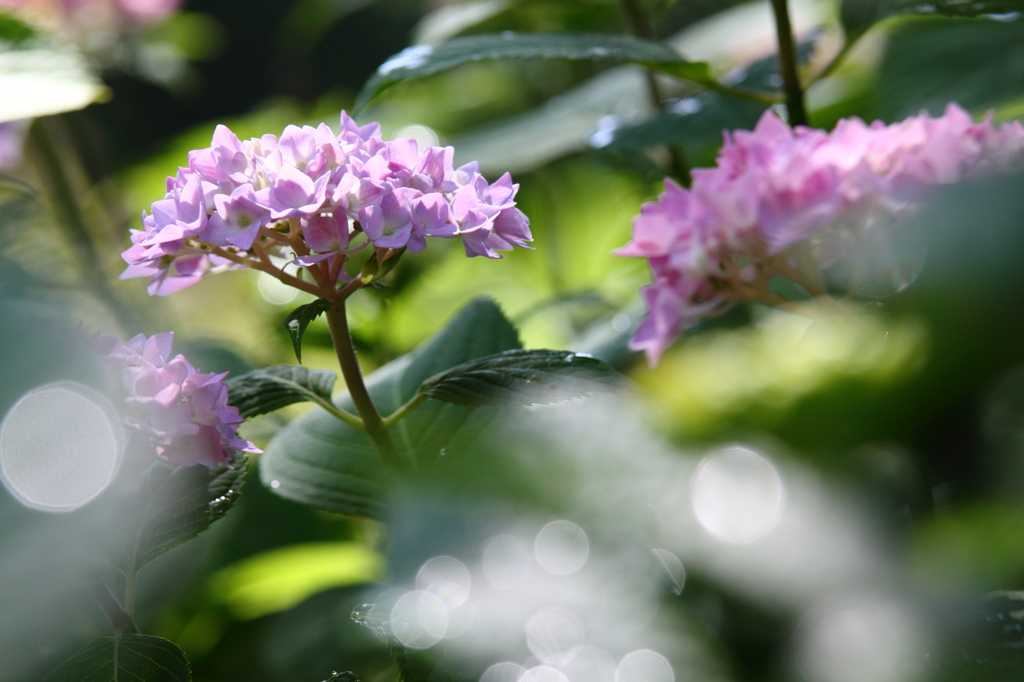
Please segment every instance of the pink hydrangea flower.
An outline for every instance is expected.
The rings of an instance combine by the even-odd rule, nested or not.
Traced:
[[[160,457],[180,466],[204,465],[209,467],[232,462],[239,452],[261,453],[252,443],[237,436],[237,427],[244,421],[237,408],[228,405],[228,387],[223,381],[227,374],[205,374],[198,372],[181,354],[171,357],[173,333],[167,332],[148,337],[140,334],[121,346],[114,337],[93,337],[92,344],[106,362],[119,372],[129,416],[125,417],[125,424],[147,435]]]
[[[1024,162],[1024,127],[1017,121],[994,127],[989,116],[977,124],[959,105],[950,104],[941,118],[923,114],[889,126],[877,121],[869,125],[856,118],[841,120],[831,133],[800,126],[791,129],[773,111],[765,111],[754,130],[727,133],[715,168],[694,169],[692,187],[684,190],[667,179],[665,191],[656,202],[644,205],[633,226],[633,239],[616,255],[648,258],[653,281],[642,293],[650,311],[630,343],[632,348],[645,351],[649,362],[655,365],[666,348],[687,325],[723,310],[739,300],[773,300],[767,280],[781,274],[816,294],[814,282],[821,282],[821,272],[842,258],[845,250],[900,213],[913,209],[926,197],[929,186],[957,182],[971,175],[1014,167]]]
[[[360,127],[342,111],[339,136],[322,123],[318,128],[288,126],[279,139],[271,134],[241,142],[226,126],[217,126],[210,148],[189,152],[188,165],[167,181],[167,197],[154,203],[149,214],[143,216],[143,229],[132,232],[132,246],[121,255],[128,264],[121,278],[151,276],[150,294],[164,295],[193,284],[210,272],[240,266],[224,256],[226,251],[236,261],[259,255],[254,248],[287,258],[300,267],[324,267],[371,243],[375,248],[423,251],[429,237],[462,239],[467,256],[501,257],[500,252],[527,246],[532,239],[528,218],[516,207],[515,196],[518,187],[507,173],[492,184],[483,177],[476,162],[454,169],[452,147],[419,149],[414,139],[382,140],[378,123]],[[309,253],[289,253],[289,247],[267,229],[300,236]],[[343,267],[326,268],[342,282],[348,277]]]

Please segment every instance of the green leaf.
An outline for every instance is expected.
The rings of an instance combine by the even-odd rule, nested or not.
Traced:
[[[544,404],[612,390],[617,373],[606,363],[591,356],[556,350],[510,350],[461,364],[426,380],[421,386],[419,393],[429,398],[458,405],[483,406]]]
[[[255,370],[227,381],[229,389],[229,404],[238,408],[243,417],[248,418],[274,411],[294,403],[308,401],[329,403],[337,377],[336,373],[330,370],[311,370],[303,366],[277,365],[260,370]]]
[[[8,14],[0,13],[0,91],[5,95],[0,101],[0,122],[32,118],[84,108],[98,99],[106,90],[83,56],[65,41],[61,42],[37,33],[29,26]]]
[[[925,15],[936,15],[958,17],[975,17],[988,14],[1002,14],[1024,11],[1024,0],[932,0],[923,2],[919,0],[843,0],[841,4],[840,19],[848,39],[857,37],[865,32],[875,23],[889,17],[908,14]]]
[[[290,313],[284,320],[284,325],[290,335],[297,360],[301,363],[301,340],[308,325],[320,315],[329,310],[333,305],[331,301],[324,299],[318,299],[311,303],[299,306]]]
[[[16,17],[6,13],[0,13],[0,41],[9,45],[14,46],[21,44],[27,40],[36,36],[36,31],[30,26]]]
[[[186,657],[175,644],[159,637],[132,634],[97,639],[55,669],[45,678],[44,682],[131,682],[189,682],[192,678]]]
[[[504,32],[500,34],[482,34],[456,38],[436,46],[418,45],[410,47],[388,59],[366,83],[359,95],[355,109],[360,110],[379,93],[399,82],[447,70],[467,63],[491,59],[555,59],[637,64],[706,85],[714,80],[710,67],[704,62],[688,62],[664,43],[618,35],[596,34],[524,33]]]
[[[200,465],[189,467],[175,467],[158,461],[145,475],[125,514],[132,524],[130,536],[113,557],[113,562],[124,572],[136,571],[156,558],[195,537],[227,513],[237,500],[245,477],[246,462],[240,459],[232,468],[222,465],[210,468]]]
[[[969,111],[980,111],[1024,97],[1024,52],[1019,48],[1024,42],[1024,22],[1018,21],[1006,23],[981,19],[953,19],[934,17],[907,21],[891,33],[879,68],[877,89],[878,115],[885,120],[898,120],[927,109],[934,114],[941,114],[948,102],[957,102]]]
[[[334,512],[362,515],[382,519],[387,511],[385,474],[377,452],[366,434],[337,420],[324,410],[314,410],[279,431],[260,460],[260,478],[277,493],[289,499]],[[388,415],[414,396],[425,379],[468,361],[520,346],[517,332],[492,300],[479,297],[467,305],[440,333],[416,350],[384,366],[368,377],[367,387],[376,406],[383,415]],[[400,455],[411,461],[425,462],[434,458],[462,431],[487,418],[471,408],[428,401],[390,430]],[[350,411],[355,410],[348,395],[344,394],[335,401],[338,406]]]

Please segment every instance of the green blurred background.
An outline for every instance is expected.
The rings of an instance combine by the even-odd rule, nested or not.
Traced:
[[[911,226],[923,236],[896,256],[924,266],[877,300],[866,296],[843,318],[805,318],[752,305],[688,333],[653,371],[624,347],[642,314],[637,293],[648,277],[643,263],[609,255],[629,239],[631,220],[669,172],[665,144],[680,146],[694,165],[711,164],[725,128],[752,127],[762,109],[666,81],[670,105],[656,115],[646,97],[643,74],[634,68],[554,61],[490,61],[397,85],[374,100],[359,121],[380,120],[385,134],[456,146],[456,162],[478,159],[490,179],[511,170],[536,239],[536,251],[515,251],[499,262],[465,258],[457,243],[441,243],[411,257],[380,287],[360,293],[350,304],[354,337],[366,372],[416,347],[476,295],[491,295],[519,328],[525,347],[569,348],[599,354],[635,379],[646,430],[690,457],[719,442],[749,442],[815,475],[861,510],[900,591],[936,618],[939,654],[993,659],[967,603],[976,594],[1024,588],[1024,384],[1019,369],[1024,360],[1024,197],[1019,176],[954,189]],[[0,395],[4,409],[34,384],[89,375],[68,332],[79,321],[87,334],[176,331],[176,348],[206,372],[290,362],[291,346],[280,320],[306,300],[253,272],[220,274],[167,299],[148,298],[140,280],[117,281],[128,233],[190,150],[207,146],[215,124],[225,123],[243,138],[322,120],[333,126],[377,66],[407,45],[501,30],[628,33],[622,7],[611,0],[482,0],[460,3],[387,0],[194,0],[165,21],[131,36],[141,47],[134,61],[98,62],[109,93],[101,103],[43,120],[75,191],[84,222],[74,229],[53,218],[30,147],[25,165],[3,175],[0,348],[6,353]],[[465,501],[443,503],[451,489],[547,515],[565,513],[552,489],[577,479],[554,470],[544,486],[497,447],[472,447],[444,478],[429,473],[394,526],[316,511],[276,497],[252,475],[237,510],[201,538],[165,557],[144,574],[140,627],[179,643],[191,659],[196,681],[315,681],[349,668],[367,680],[392,679],[386,649],[348,616],[378,580],[400,580],[434,549],[413,548],[408,539],[443,548],[448,537],[472,537]],[[1024,19],[1002,15],[997,19],[894,18],[873,27],[841,69],[808,91],[813,123],[826,127],[849,114],[893,122],[924,108],[938,114],[949,100],[1004,121],[1024,113]],[[0,504],[0,679],[35,680],[105,627],[101,615],[75,581],[76,533],[99,522],[85,511],[60,518],[26,510],[5,495]],[[662,609],[690,621],[719,667],[700,679],[799,680],[789,656],[803,613],[799,606],[765,606],[705,567],[690,571],[683,595],[661,594]],[[777,88],[767,3],[645,1],[657,37],[743,83]],[[792,3],[808,69],[824,63],[837,46],[838,7],[827,0]],[[954,679],[1014,679],[1017,662],[1012,650],[994,668],[941,666],[928,674]],[[328,331],[321,318],[310,327],[302,357],[309,367],[335,368]],[[247,423],[243,435],[261,444],[301,407]],[[152,54],[171,55],[165,69],[153,67]],[[1018,632],[994,637],[1024,645]]]

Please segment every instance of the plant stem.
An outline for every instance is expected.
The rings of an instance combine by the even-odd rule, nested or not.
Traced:
[[[311,399],[341,421],[361,431],[365,431],[365,426],[363,420],[359,417],[350,413],[343,409],[338,407],[328,400],[319,398]]]
[[[344,300],[335,300],[333,305],[325,314],[327,319],[343,377],[356,408],[362,418],[365,431],[378,449],[387,470],[391,471],[399,468],[402,464],[390,435],[366,388],[356,356],[348,325]]]
[[[820,72],[813,76],[809,81],[808,86],[831,75],[841,64],[857,41],[860,35],[853,37],[848,37],[839,51]]]
[[[649,19],[641,6],[638,0],[620,0],[623,8],[630,22],[632,33],[637,37],[649,40],[654,40],[654,34]],[[684,150],[678,145],[666,145],[671,161],[672,171],[687,187],[690,183],[690,173]],[[661,111],[665,100],[654,73],[649,70],[644,70],[650,99],[657,113]]]
[[[417,394],[394,412],[383,420],[384,425],[389,428],[402,419],[414,410],[423,402],[428,398],[425,395]]]
[[[312,283],[307,282],[287,273],[276,267],[251,258],[233,253],[221,247],[211,246],[208,249],[210,253],[226,259],[243,266],[265,272],[280,280],[281,282],[305,292],[320,296],[322,290]]]
[[[134,614],[136,600],[137,586],[137,571],[134,566],[134,561],[132,567],[125,573],[125,587],[124,610],[130,619]]]
[[[119,603],[98,575],[89,577],[89,586],[98,604],[107,616],[115,632],[137,634],[138,630],[132,618]]]
[[[793,33],[786,0],[771,0],[776,22],[780,69],[786,101],[789,124],[793,126],[807,124],[807,117],[802,89],[799,80],[796,45]]]

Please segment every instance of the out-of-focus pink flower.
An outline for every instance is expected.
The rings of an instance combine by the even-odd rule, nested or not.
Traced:
[[[210,148],[189,152],[188,165],[167,181],[167,194],[143,218],[143,229],[132,232],[132,246],[121,255],[128,264],[121,278],[151,276],[150,293],[163,295],[193,284],[209,272],[238,266],[215,249],[226,249],[246,259],[258,239],[268,252],[289,257],[299,267],[320,267],[321,262],[352,253],[349,244],[361,232],[367,239],[357,245],[422,251],[428,237],[461,238],[468,256],[495,258],[515,247],[528,248],[532,238],[527,217],[517,208],[514,199],[518,187],[508,174],[489,184],[474,161],[454,170],[452,147],[419,149],[415,140],[401,138],[386,142],[381,137],[378,123],[359,126],[343,111],[339,136],[322,123],[318,128],[287,126],[280,139],[271,134],[241,142],[227,127],[217,126]],[[311,253],[291,258],[281,238],[267,240],[263,227],[302,238]],[[343,267],[329,267],[341,281],[348,277]]]
[[[204,465],[209,466],[232,462],[239,452],[260,453],[252,443],[237,437],[237,426],[244,421],[236,408],[228,405],[228,387],[223,381],[227,374],[205,374],[198,372],[181,354],[171,357],[172,331],[148,337],[140,334],[121,346],[114,337],[95,336],[91,341],[94,348],[110,366],[119,372],[121,384],[126,394],[125,404],[129,413],[125,418],[125,424],[147,435],[161,458],[182,466]]]
[[[841,120],[831,133],[804,127],[790,128],[771,110],[763,114],[754,130],[727,133],[715,168],[693,170],[693,188],[684,189],[667,180],[665,191],[655,203],[645,204],[634,222],[632,240],[616,255],[648,258],[654,282],[642,292],[650,312],[630,344],[645,351],[652,366],[684,327],[741,300],[773,300],[767,282],[779,274],[804,285],[821,280],[821,271],[841,259],[845,248],[858,243],[889,219],[918,205],[932,185],[954,183],[970,175],[1013,167],[1024,161],[1024,126],[1015,122],[996,127],[989,116],[978,124],[957,104],[950,104],[941,118],[923,114],[892,125],[875,122],[869,125],[856,118]]]

